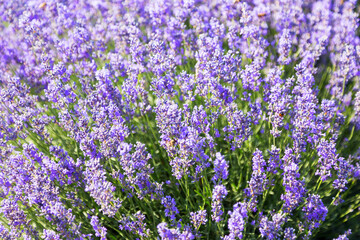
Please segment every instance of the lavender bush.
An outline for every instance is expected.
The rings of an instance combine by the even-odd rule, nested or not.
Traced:
[[[7,0],[0,3],[0,239],[6,239],[218,239],[360,239],[360,71],[359,4],[354,0],[210,0],[115,0],[103,1]]]

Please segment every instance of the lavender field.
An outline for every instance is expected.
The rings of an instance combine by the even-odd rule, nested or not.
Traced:
[[[355,0],[63,0],[0,0],[0,239],[42,239],[49,240],[94,239],[157,240],[314,239],[359,240],[360,236],[360,38],[359,20],[360,3]]]

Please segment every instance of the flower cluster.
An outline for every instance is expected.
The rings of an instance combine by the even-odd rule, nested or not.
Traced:
[[[6,0],[0,4],[0,239],[277,239],[357,239],[360,232],[359,198],[360,162],[360,66],[359,3],[353,0],[148,0],[102,1]]]

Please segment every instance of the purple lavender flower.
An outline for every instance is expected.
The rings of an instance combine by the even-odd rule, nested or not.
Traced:
[[[165,216],[170,217],[171,220],[174,224],[176,220],[176,219],[175,215],[179,213],[178,208],[177,209],[175,199],[170,196],[166,196],[161,199],[161,203],[165,208]]]
[[[321,139],[317,147],[317,149],[319,157],[319,163],[318,161],[319,168],[316,172],[315,175],[320,175],[322,181],[324,181],[328,178],[331,177],[331,171],[337,163],[338,155],[336,154],[335,143],[334,141],[328,141],[324,139]]]
[[[225,198],[228,193],[225,186],[223,185],[216,185],[213,190],[212,197],[212,201],[211,205],[212,209],[212,220],[216,222],[220,222],[222,220],[221,217],[223,213],[223,212],[221,209],[222,204],[222,200]]]
[[[355,113],[353,119],[352,117],[352,121],[355,125],[357,129],[360,129],[360,91],[358,91],[355,96],[355,99],[353,101],[354,105],[354,109]]]
[[[205,225],[207,221],[207,215],[206,210],[200,210],[196,212],[190,212],[191,220],[192,224],[193,224],[195,229],[200,229],[198,228],[202,225]]]
[[[148,48],[151,53],[149,61],[149,65],[152,71],[155,75],[156,77],[160,77],[164,73],[171,70],[174,66],[174,61],[173,56],[166,54],[164,42],[156,35],[155,35],[153,39],[148,43]]]
[[[242,111],[237,108],[236,104],[233,103],[226,107],[225,111],[225,115],[227,118],[228,122],[228,126],[224,127],[223,131],[227,134],[225,140],[232,143],[232,149],[239,148],[240,148],[243,142],[248,139],[248,138],[251,134],[251,118],[246,116]]]
[[[59,240],[61,239],[59,233],[58,235],[55,231],[51,230],[45,229],[43,231],[43,238],[46,240]]]
[[[133,216],[123,217],[124,218],[120,220],[120,224],[119,227],[122,231],[124,229],[138,235],[138,236],[143,237],[149,237],[150,235],[150,229],[147,229],[146,226],[145,219],[145,215],[138,211]]]
[[[160,235],[161,239],[168,240],[173,240],[178,239],[179,234],[180,236],[180,231],[177,229],[168,229],[167,224],[168,223],[159,223],[157,227],[159,235]]]
[[[337,179],[334,180],[333,185],[335,189],[339,189],[342,192],[346,190],[347,189],[346,184],[348,183],[348,179],[351,174],[351,171],[352,167],[348,161],[348,160],[342,157],[339,157],[338,160],[337,166],[333,168],[336,170],[337,175]]]
[[[352,233],[351,229],[347,230],[344,234],[340,235],[339,236],[339,237],[332,239],[335,240],[349,240],[348,236]]]
[[[7,228],[5,228],[0,222],[0,237],[3,239],[7,239],[5,240],[11,239],[10,234]]]
[[[343,114],[344,113],[341,113],[339,104],[337,104],[335,100],[328,100],[324,99],[321,104],[321,109],[322,111],[319,116],[319,121],[316,123],[318,124],[318,128],[325,132],[325,131],[329,131],[333,136],[333,139],[336,139],[341,125],[344,123],[345,118]]]
[[[301,203],[306,191],[304,186],[304,182],[299,180],[300,175],[298,172],[298,166],[295,161],[295,157],[291,148],[285,149],[285,154],[283,158],[284,168],[283,184],[285,188],[285,194],[280,195],[282,200],[284,201],[283,210],[285,213],[289,213],[294,209]]]
[[[57,158],[57,162],[49,160],[48,158],[44,158],[43,162],[45,167],[49,171],[51,180],[57,179],[60,183],[60,185],[67,184],[71,184],[75,182],[80,180],[81,177],[80,166],[83,163],[80,161],[75,162],[68,154],[68,153],[61,148],[56,146],[51,146],[49,149],[52,154]]]
[[[203,200],[202,210],[211,207],[211,218],[220,229],[213,234],[230,231],[223,239],[250,238],[249,230],[266,239],[283,239],[309,238],[327,217],[327,209],[321,199],[327,197],[326,192],[339,191],[331,204],[335,209],[347,189],[348,183],[359,177],[359,156],[344,158],[342,148],[357,141],[357,132],[360,128],[360,49],[358,5],[355,0],[305,0],[253,1],[223,0],[207,1],[193,0],[171,1],[165,0],[99,1],[41,1],[7,0],[0,3],[0,217],[4,223],[0,224],[0,239],[70,239],[113,238],[116,231],[107,231],[100,222],[108,227],[117,222],[125,237],[149,238],[157,234],[162,239],[189,239],[202,238],[200,228],[208,232],[207,211],[188,212],[177,195],[178,181],[187,178],[192,200]],[[236,172],[238,163],[225,161],[230,155],[238,155],[242,159],[255,149],[250,172]],[[313,177],[299,174],[315,174],[324,182],[308,194],[304,184],[312,186]],[[234,173],[249,181],[244,195],[234,182]],[[164,206],[166,218],[171,219],[171,226],[159,222],[159,206]],[[237,202],[226,217],[223,212],[233,200]],[[81,225],[83,212],[90,212],[93,216]],[[145,211],[154,215],[152,225],[145,218]],[[347,137],[349,122],[354,127],[348,142]],[[279,189],[282,201],[272,202]],[[338,211],[332,211],[329,220],[336,219]],[[210,189],[212,193],[211,203],[206,199]],[[348,239],[349,231],[337,239]],[[220,221],[228,218],[227,229]],[[230,191],[225,188],[225,181],[229,183]],[[248,211],[259,211],[255,216]],[[352,188],[346,196],[351,198]],[[314,171],[308,170],[315,165]]]
[[[295,115],[293,119],[293,124],[295,128],[293,131],[294,145],[297,152],[301,151],[305,151],[305,148],[308,142],[314,144],[318,138],[318,133],[313,131],[313,129],[317,129],[315,119],[316,119],[317,103],[317,99],[312,88],[314,82],[314,78],[311,72],[311,68],[307,67],[312,65],[314,61],[312,57],[302,59],[304,60],[301,63],[297,65],[298,84],[294,87],[293,92],[295,95],[294,106],[294,110]]]
[[[290,63],[291,61],[291,57],[289,57],[289,55],[291,48],[291,38],[289,29],[284,29],[279,40],[279,42],[278,51],[280,55],[278,59],[278,62],[283,65],[286,65]]]
[[[180,232],[179,228],[174,228],[170,229],[167,227],[167,223],[163,223],[165,222],[158,224],[157,228],[158,230],[158,232],[162,240],[167,240],[188,239],[190,240],[195,239],[195,236],[190,232],[188,228],[185,227],[184,231],[181,234],[181,230]]]
[[[112,183],[107,181],[105,176],[105,172],[100,163],[100,159],[96,158],[91,159],[85,163],[87,169],[83,172],[85,181],[86,181],[86,186],[85,191],[89,192],[94,199],[97,204],[101,207],[101,211],[105,214],[109,216],[114,216],[121,205],[121,201],[117,199],[113,196],[113,192],[115,191],[115,187]]]
[[[156,95],[160,98],[164,94],[172,96],[174,94],[174,90],[173,88],[175,84],[174,80],[168,75],[164,75],[166,76],[162,76],[154,78],[153,78],[151,90],[153,90]]]
[[[272,221],[269,220],[268,217],[264,216],[261,217],[259,229],[262,237],[264,237],[267,239],[277,239],[280,234],[281,227],[284,223],[285,222],[285,218],[284,214],[280,213],[277,213],[272,216]]]
[[[177,84],[180,88],[181,92],[183,95],[185,100],[195,100],[193,91],[195,86],[195,82],[194,75],[190,74],[188,74],[184,71],[177,75],[177,76],[176,80]]]
[[[331,37],[331,20],[332,14],[331,7],[331,2],[327,0],[323,0],[315,3],[312,6],[311,12],[308,17],[312,29],[310,33],[305,35],[309,35],[305,37],[311,39],[304,41],[306,50],[304,51],[309,51],[313,52],[315,58],[318,59],[324,51],[328,44]],[[312,44],[309,47],[309,41]]]
[[[320,221],[324,221],[327,215],[328,209],[326,208],[321,200],[319,195],[316,195],[312,194],[307,198],[305,207],[302,209],[305,214],[305,219],[306,225],[310,231],[314,228],[318,228],[320,225]]]
[[[262,237],[266,238],[267,239],[275,239],[276,235],[276,230],[274,225],[272,221],[269,221],[267,217],[263,216],[260,221],[260,224],[259,229]]]
[[[271,146],[271,150],[269,150],[270,158],[269,158],[266,171],[270,173],[276,174],[279,168],[282,167],[282,162],[280,158],[280,149],[273,145]]]
[[[154,109],[157,115],[156,116],[156,120],[159,131],[162,135],[162,139],[169,140],[170,140],[172,136],[177,134],[175,133],[179,132],[179,131],[181,124],[181,119],[182,113],[181,109],[179,109],[178,105],[171,101],[167,101],[159,100],[157,103],[157,107]]]
[[[3,199],[0,204],[0,211],[3,215],[10,227],[15,229],[20,230],[21,226],[25,226],[28,225],[25,212],[20,208],[19,207],[16,200],[14,199]]]
[[[228,226],[230,233],[229,235],[224,238],[225,239],[235,239],[237,238],[242,239],[243,235],[242,231],[243,231],[245,226],[248,215],[247,214],[248,210],[247,209],[247,204],[245,203],[241,203],[239,202],[233,206],[233,212],[229,211],[230,218],[229,218],[228,222]]]
[[[133,147],[131,144],[123,143],[119,146],[117,150],[120,156],[119,162],[122,168],[123,172],[121,180],[124,186],[128,186],[130,190],[138,195],[139,199],[141,199],[148,194],[153,192],[155,190],[155,186],[150,180],[150,176],[153,172],[153,170],[150,166],[148,162],[151,158],[151,155],[147,152],[144,144],[137,142],[135,146],[134,145],[135,150],[133,153],[129,153]],[[134,191],[136,187],[139,191]]]
[[[90,223],[92,226],[95,232],[95,236],[100,237],[101,240],[105,240],[106,239],[107,229],[99,224],[99,220],[97,216],[92,216],[91,219]]]
[[[266,174],[265,169],[266,165],[266,161],[263,159],[262,152],[258,149],[256,149],[253,155],[252,162],[252,174],[251,178],[249,182],[249,187],[245,189],[245,194],[246,192],[247,196],[251,198],[251,201],[249,203],[250,208],[254,211],[256,211],[257,196],[261,195],[265,189],[267,184]]]
[[[285,84],[285,81],[280,78],[282,72],[279,68],[275,68],[270,70],[266,79],[266,80],[270,86],[268,100],[269,98],[269,105],[268,110],[269,120],[272,125],[271,134],[275,137],[279,137],[282,131],[281,129],[284,124],[284,117],[288,110],[291,102],[291,96],[290,96],[287,84]]]
[[[290,227],[286,228],[285,227],[284,234],[284,239],[289,240],[295,240],[296,238],[295,229],[294,229]]]
[[[38,235],[27,222],[25,213],[19,208],[17,201],[20,201],[30,207],[37,207],[38,214],[42,216],[48,221],[56,227],[57,232],[61,232],[64,237],[71,238],[83,235],[79,233],[79,226],[74,222],[75,218],[70,207],[68,210],[59,199],[59,190],[50,179],[45,169],[35,168],[33,162],[37,161],[41,163],[46,161],[46,157],[35,148],[28,144],[28,148],[24,152],[27,158],[17,155],[10,156],[8,165],[13,173],[9,172],[7,175],[8,183],[13,182],[13,193],[15,193],[16,201],[15,201],[8,197],[2,201],[0,210],[8,220],[16,238],[20,238],[21,234],[24,233],[31,236],[36,236]],[[16,231],[23,225],[24,231],[20,232]]]
[[[215,174],[212,179],[215,183],[216,182],[219,180],[226,180],[228,176],[228,168],[229,168],[228,164],[223,155],[222,156],[220,152],[216,153],[216,157],[214,161],[214,168]]]
[[[358,39],[356,34],[356,30],[359,25],[357,16],[353,9],[355,8],[355,1],[349,1],[341,7],[336,6],[333,16],[333,24],[337,24],[338,27],[334,28],[333,36],[330,40],[330,48],[334,53],[331,60],[336,67],[336,69],[331,77],[329,86],[331,94],[337,98],[342,99],[345,92],[346,84],[355,76],[359,74],[359,63],[358,58],[356,55],[356,47]]]
[[[255,64],[248,64],[250,65],[246,65],[245,69],[241,72],[241,76],[243,87],[244,89],[249,90],[255,91],[259,91],[259,86],[260,86],[262,81],[260,72],[259,71],[259,66]]]

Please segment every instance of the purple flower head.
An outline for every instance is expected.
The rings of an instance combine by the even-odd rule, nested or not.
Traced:
[[[214,235],[207,238],[231,240],[252,238],[277,239],[316,238],[329,228],[320,229],[326,219],[331,225],[342,213],[336,210],[345,197],[352,203],[355,189],[349,184],[360,178],[359,151],[354,153],[360,128],[360,48],[358,4],[356,0],[257,0],[253,1],[227,0],[202,1],[198,0],[46,1],[5,0],[0,3],[0,192],[0,239],[117,239],[116,231],[121,231],[122,238],[200,239],[205,232]],[[350,230],[337,238],[347,240]],[[83,213],[88,215],[87,223],[83,221]],[[184,180],[186,189],[178,189]],[[327,210],[328,200],[332,209]],[[335,192],[336,197],[326,195]]]
[[[295,229],[294,229],[290,227],[286,228],[285,227],[284,234],[284,239],[289,240],[295,240],[296,238]]]
[[[283,65],[286,65],[290,63],[291,61],[291,57],[289,57],[289,55],[291,48],[291,38],[289,29],[284,29],[279,40],[278,49],[278,51],[280,55],[278,59],[278,62]]]
[[[355,125],[357,129],[360,129],[360,91],[358,91],[355,96],[355,99],[353,101],[355,113],[353,119],[352,117],[352,121]]]
[[[248,64],[250,65],[246,65],[245,69],[241,71],[241,76],[243,87],[244,89],[249,90],[255,91],[259,91],[259,87],[261,84],[263,80],[261,79],[261,75],[259,71],[259,66],[255,64]]]
[[[347,230],[344,234],[340,235],[339,236],[339,237],[332,239],[335,240],[349,240],[348,236],[352,233],[351,229]]]
[[[157,227],[159,235],[160,235],[161,239],[166,240],[173,240],[178,239],[180,232],[178,229],[170,229],[167,227],[167,223],[159,223]]]
[[[0,237],[3,239],[11,239],[10,233],[9,232],[7,228],[5,228],[0,222]],[[56,239],[55,237],[55,240],[57,240],[61,238]]]
[[[353,167],[352,172],[352,174],[354,178],[360,179],[360,163],[355,163],[357,164]]]
[[[207,215],[206,210],[200,210],[196,212],[190,212],[191,220],[192,224],[193,224],[195,229],[198,229],[201,225],[205,225],[207,221]]]
[[[134,192],[141,199],[148,194],[153,193],[155,189],[155,185],[150,181],[150,176],[153,172],[153,170],[149,164],[149,160],[151,159],[151,155],[147,151],[146,146],[138,141],[135,146],[125,143],[121,143],[117,150],[120,156],[119,161],[123,171],[123,177],[121,180],[124,186],[128,187],[130,191]],[[139,191],[135,192],[136,187]],[[129,152],[134,149],[133,153]]]
[[[120,221],[119,229],[124,230],[126,230],[138,235],[138,236],[143,237],[149,237],[150,235],[150,229],[147,229],[145,221],[145,215],[139,211],[134,214],[135,215],[124,217],[123,215],[123,217]]]
[[[173,87],[175,84],[174,80],[168,75],[164,75],[166,76],[161,76],[153,78],[151,90],[153,90],[156,95],[160,98],[163,94],[171,96],[174,94],[174,90]]]
[[[252,162],[252,174],[251,178],[249,182],[249,187],[245,189],[246,194],[253,199],[252,203],[250,205],[254,204],[256,200],[256,197],[262,194],[265,189],[267,182],[265,169],[266,165],[266,162],[263,157],[262,152],[258,149],[256,149],[253,155]]]
[[[328,209],[326,208],[321,200],[319,195],[313,195],[313,194],[308,197],[306,201],[306,205],[302,209],[305,214],[305,221],[310,231],[314,228],[318,228],[320,225],[320,221],[324,221],[327,215]]]
[[[233,103],[226,107],[225,111],[225,115],[227,119],[228,123],[228,126],[224,127],[223,130],[225,132],[226,136],[225,135],[225,140],[231,143],[232,147],[232,149],[239,148],[241,147],[244,141],[248,139],[248,138],[251,134],[251,118],[249,117],[240,110],[238,110],[237,105]]]
[[[195,100],[193,92],[195,86],[195,82],[194,75],[190,74],[188,74],[184,71],[177,75],[177,76],[176,82],[177,80],[177,84],[180,88],[181,92],[183,95],[185,100]]]
[[[95,232],[95,236],[100,237],[101,240],[105,240],[106,239],[107,229],[99,224],[99,220],[97,216],[92,216],[91,219],[90,223],[92,226]]]
[[[269,105],[268,109],[269,109],[268,113],[269,119],[272,125],[271,134],[275,137],[279,137],[282,131],[281,129],[284,124],[284,118],[288,111],[290,104],[292,100],[292,96],[290,94],[289,87],[281,77],[282,72],[280,68],[274,68],[269,71],[268,76],[266,80],[269,85],[269,92],[268,97],[264,95],[264,99],[268,99]]]
[[[158,232],[162,240],[186,240],[188,239],[191,240],[196,238],[186,226],[184,230],[181,234],[181,230],[180,232],[179,228],[174,228],[170,229],[167,227],[167,223],[163,223],[165,222],[158,224],[157,227]]]
[[[83,172],[86,183],[85,191],[89,192],[94,199],[97,204],[101,207],[101,211],[105,214],[109,216],[114,216],[121,205],[121,201],[117,199],[112,195],[115,190],[115,188],[112,183],[111,183],[106,180],[105,171],[100,163],[100,159],[96,158],[88,160],[85,164],[87,169]]]
[[[15,199],[3,199],[0,203],[0,213],[2,213],[5,219],[7,219],[8,224],[12,227],[17,228],[21,227],[22,225],[25,226],[27,225],[26,221],[26,215],[24,211],[20,208],[19,207]]]
[[[337,175],[337,179],[334,180],[333,185],[335,189],[339,189],[342,192],[346,190],[347,189],[346,185],[348,182],[348,178],[350,177],[351,173],[353,167],[350,164],[348,160],[342,157],[338,157],[337,162],[337,166],[333,168],[336,170]]]
[[[285,194],[281,194],[281,200],[285,201],[284,202],[283,209],[284,212],[289,213],[299,205],[302,201],[306,191],[304,187],[304,182],[299,180],[300,175],[298,172],[298,166],[295,161],[295,157],[292,148],[286,149],[283,157],[284,169],[283,184],[285,188]]]
[[[276,235],[276,232],[275,227],[272,221],[269,221],[267,217],[263,216],[261,219],[259,229],[262,237],[266,238],[267,239],[275,239]]]
[[[213,190],[212,197],[212,205],[211,203],[212,209],[212,220],[216,222],[220,222],[221,221],[221,217],[223,213],[223,212],[221,209],[222,204],[222,200],[227,196],[228,192],[226,189],[227,188],[223,185],[216,185]]]
[[[229,235],[224,238],[225,239],[233,239],[237,238],[242,239],[243,235],[242,232],[244,229],[248,215],[247,214],[248,210],[247,209],[247,204],[245,203],[241,203],[239,202],[233,206],[233,212],[229,211],[230,219],[229,217],[228,223],[228,227],[230,232]]]
[[[165,216],[170,217],[171,220],[174,224],[176,219],[175,215],[179,213],[178,208],[177,209],[175,199],[170,196],[166,196],[161,199],[161,203],[165,208]]]
[[[334,100],[330,100],[324,99],[321,104],[322,113],[321,115],[322,119],[326,122],[331,122],[335,116],[335,114],[340,114],[342,113],[338,112],[338,108],[339,108]]]
[[[44,234],[43,238],[46,240],[59,240],[61,239],[59,234],[56,233],[56,232],[52,230],[45,229],[43,231],[43,236]]]
[[[278,169],[282,167],[282,162],[280,158],[280,149],[272,145],[271,148],[271,150],[269,150],[270,158],[269,158],[267,167],[266,171],[270,173],[276,174],[278,170]]]
[[[228,176],[228,168],[229,168],[228,164],[223,155],[219,152],[217,154],[216,152],[216,157],[214,161],[214,168],[215,174],[212,179],[215,183],[216,182],[219,180],[226,180]]]
[[[316,175],[320,175],[322,181],[324,181],[328,178],[332,176],[331,174],[331,170],[336,166],[337,162],[338,156],[336,153],[335,142],[332,140],[328,141],[324,139],[321,139],[317,147],[317,151],[319,156],[318,168],[315,174]]]
[[[172,136],[176,135],[176,133],[180,132],[181,121],[182,113],[181,109],[173,101],[159,100],[156,107],[155,108],[156,116],[156,120],[159,131],[162,135],[162,139],[165,139],[170,140]]]
[[[272,221],[269,220],[268,217],[264,216],[261,217],[259,231],[260,229],[261,236],[266,238],[267,239],[277,239],[277,238],[280,234],[281,226],[284,224],[285,220],[284,214],[280,213],[277,213],[272,216]]]

